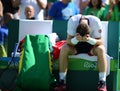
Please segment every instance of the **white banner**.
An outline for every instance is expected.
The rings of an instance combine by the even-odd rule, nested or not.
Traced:
[[[24,38],[26,34],[32,34],[30,35],[41,34],[48,34],[52,33],[52,27],[53,21],[51,20],[40,21],[38,20],[23,20],[25,19],[19,21],[19,41]]]

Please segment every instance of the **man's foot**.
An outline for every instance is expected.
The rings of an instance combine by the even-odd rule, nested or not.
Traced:
[[[54,91],[68,91],[66,89],[66,85],[65,85],[63,80],[61,80],[56,86],[54,89]]]
[[[99,81],[98,86],[98,91],[107,91],[106,84],[106,82],[104,81]]]

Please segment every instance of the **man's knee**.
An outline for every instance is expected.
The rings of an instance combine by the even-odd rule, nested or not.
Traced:
[[[104,45],[100,45],[94,48],[95,54],[105,53],[106,49],[105,49]]]
[[[64,44],[61,49],[61,53],[62,53],[66,54],[64,53],[68,54],[72,52],[70,51],[73,51],[74,47],[72,47],[66,44]]]

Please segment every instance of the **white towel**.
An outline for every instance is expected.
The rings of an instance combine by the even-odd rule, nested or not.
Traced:
[[[83,54],[74,55],[70,55],[69,58],[77,58],[84,59],[90,61],[97,61],[97,56],[89,56],[88,54],[82,53]],[[107,67],[106,75],[107,77],[110,73],[110,60],[114,58],[112,57],[111,57],[107,54],[106,53],[107,62],[108,66]]]

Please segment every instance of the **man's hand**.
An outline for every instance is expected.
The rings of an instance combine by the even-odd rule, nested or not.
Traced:
[[[90,36],[91,35],[87,34],[84,36],[82,36],[78,33],[77,32],[75,36],[78,41],[83,42],[87,42],[89,40]]]

